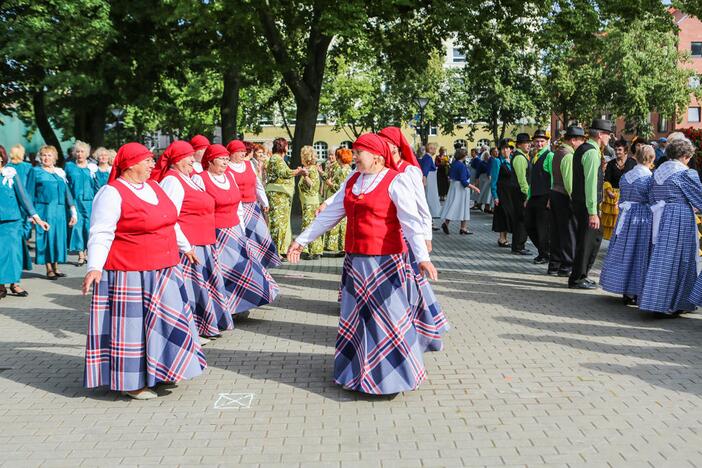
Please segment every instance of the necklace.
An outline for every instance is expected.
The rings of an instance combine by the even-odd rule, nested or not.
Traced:
[[[372,187],[375,181],[379,176],[381,174],[382,170],[381,171],[377,173],[371,182],[368,186],[364,186],[365,177],[365,173],[361,175],[361,187],[359,195],[356,197],[359,199],[363,199],[369,188],[370,187]]]
[[[124,178],[122,178],[129,186],[136,190],[141,190],[144,188],[145,184],[146,183],[142,182],[139,184],[135,184]]]
[[[226,174],[221,174],[222,180],[220,180],[216,177],[221,177],[214,174],[210,173],[213,179],[214,180],[219,183],[221,184],[225,184],[226,182]]]

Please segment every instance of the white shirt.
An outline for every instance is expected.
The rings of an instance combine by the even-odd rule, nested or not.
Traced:
[[[229,167],[234,171],[241,174],[245,172],[247,164],[250,166],[255,176],[256,182],[256,195],[258,203],[265,208],[269,208],[269,202],[265,192],[265,190],[259,177],[258,176],[256,171],[251,161],[244,161],[237,163],[229,162]]]
[[[420,168],[405,162],[408,166],[404,173],[407,175],[413,187],[417,205],[417,209],[424,222],[424,236],[426,240],[432,240],[433,236],[432,222],[432,218],[426,198],[423,181],[423,174]]]
[[[203,177],[207,177],[218,187],[224,190],[229,190],[230,186],[230,180],[236,183],[233,177],[226,175],[226,171],[223,175],[218,176],[214,176],[207,171],[202,172],[204,173],[198,174],[194,174],[192,177],[193,182],[202,187],[206,187],[202,178]],[[240,220],[244,219],[243,218],[243,205],[239,202],[237,210],[237,214]],[[225,180],[222,182],[216,179],[223,179]]]
[[[159,184],[161,187],[175,205],[178,213],[180,214],[185,194],[185,190],[175,175],[167,175]],[[175,226],[177,240],[179,247],[184,252],[188,252],[193,249],[178,223]],[[205,191],[202,187],[197,185],[191,178],[179,173],[178,177],[194,189],[201,191]]]
[[[397,209],[397,216],[406,237],[418,262],[429,261],[429,254],[426,246],[424,234],[425,228],[425,222],[418,212],[416,198],[413,194],[413,184],[405,174],[399,174],[389,185],[388,192]],[[344,207],[344,198],[348,178],[336,193],[326,201],[327,208],[318,215],[311,224],[296,240],[300,244],[305,246],[333,227],[346,215]],[[383,169],[378,175],[368,174],[363,177],[359,177],[352,188],[352,193],[358,195],[362,192],[369,193],[373,191],[388,173],[388,169]]]
[[[98,192],[93,201],[88,244],[88,256],[87,263],[88,271],[102,271],[110,250],[111,245],[114,239],[117,224],[121,216],[121,196],[118,190],[110,185],[105,185]],[[158,198],[155,192],[147,183],[143,183],[143,188],[137,189],[119,177],[117,180],[125,185],[140,199],[152,205],[158,205]],[[186,244],[181,243],[182,239],[177,238],[180,251],[189,251],[191,248],[185,239]],[[179,228],[175,229],[178,234]]]
[[[193,165],[194,172],[199,174],[200,173],[204,170],[202,165],[201,162],[195,161],[194,160]]]

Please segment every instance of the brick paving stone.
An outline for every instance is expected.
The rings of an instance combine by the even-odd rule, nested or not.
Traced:
[[[432,256],[441,278],[433,287],[452,325],[443,351],[425,355],[428,380],[418,391],[387,400],[346,392],[331,381],[338,312],[336,296],[342,259],[325,258],[295,266],[287,264],[272,272],[282,289],[277,303],[253,311],[249,319],[236,321],[237,328],[205,347],[209,367],[200,378],[181,383],[156,401],[136,402],[105,390],[87,390],[82,387],[83,358],[89,299],[78,294],[82,271],[66,264],[67,278],[51,283],[30,272],[22,283],[31,292],[28,298],[7,297],[0,302],[0,466],[235,466],[369,467],[452,466],[607,466],[702,466],[702,453],[698,442],[702,428],[702,324],[699,314],[689,314],[675,320],[658,321],[634,308],[622,307],[618,298],[600,291],[579,292],[566,289],[564,279],[545,276],[544,268],[497,248],[489,217],[478,212],[470,223],[475,236],[437,235]],[[215,409],[215,402],[222,393],[253,393],[250,408]]]

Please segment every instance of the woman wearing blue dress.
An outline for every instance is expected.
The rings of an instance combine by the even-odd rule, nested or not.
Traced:
[[[70,231],[69,252],[78,252],[78,261],[77,266],[85,265],[87,242],[89,233],[93,199],[99,188],[96,177],[98,170],[97,165],[88,162],[90,146],[83,142],[77,140],[72,151],[74,161],[66,163],[65,168],[69,188],[77,209],[77,222]]]
[[[669,159],[654,171],[650,200],[652,214],[652,241],[653,247],[643,287],[638,301],[640,309],[658,313],[662,317],[672,317],[684,312],[693,311],[696,303],[702,302],[702,284],[696,288],[696,293],[691,297],[697,276],[698,249],[699,249],[695,214],[693,208],[702,209],[702,184],[696,171],[690,169],[687,165],[694,153],[694,146],[686,139],[680,139],[669,143],[666,152]]]
[[[65,172],[55,166],[57,158],[57,152],[54,146],[42,146],[39,151],[40,167],[33,167],[35,183],[31,194],[29,194],[40,217],[49,223],[51,229],[45,233],[37,229],[36,238],[36,253],[35,264],[46,264],[47,279],[55,280],[66,275],[58,271],[58,263],[65,263],[67,250],[67,211],[71,214],[68,226],[74,226],[77,221],[77,212],[68,185]]]
[[[651,166],[655,158],[654,148],[649,145],[639,145],[635,157],[638,164],[621,178],[619,182],[620,195],[619,202],[619,213],[600,277],[600,284],[605,291],[623,295],[624,304],[634,304],[641,292],[646,274],[650,252],[652,214],[648,203],[652,179]]]
[[[479,194],[480,192],[479,188],[470,182],[471,176],[469,169],[465,162],[467,156],[467,152],[465,148],[460,148],[456,153],[455,158],[450,167],[449,173],[450,185],[448,196],[439,217],[443,220],[441,227],[445,234],[449,234],[449,224],[451,220],[455,220],[460,221],[460,226],[459,233],[462,235],[474,234],[468,228],[468,222],[470,219],[470,212],[471,190]]]
[[[15,169],[21,181],[26,192],[31,194],[34,183],[34,173],[32,169],[32,165],[24,160],[25,156],[25,149],[22,145],[18,144],[10,148],[9,163],[6,165]],[[24,239],[23,246],[23,270],[32,270],[32,265],[31,258],[28,247],[28,242],[31,237],[31,233],[33,224],[30,220],[26,219],[23,223],[23,235]]]
[[[0,245],[3,245],[0,249],[0,300],[8,294],[6,284],[10,284],[9,291],[16,296],[25,297],[29,294],[19,286],[21,276],[23,268],[23,255],[24,241],[22,233],[24,220],[29,216],[45,231],[49,229],[49,225],[40,218],[25,191],[20,174],[14,167],[6,166],[7,158],[4,149],[0,146]]]
[[[97,187],[95,188],[98,189],[107,184],[112,167],[112,163],[114,159],[115,152],[102,147],[100,147],[94,151],[93,156],[97,163],[97,171],[95,175]]]

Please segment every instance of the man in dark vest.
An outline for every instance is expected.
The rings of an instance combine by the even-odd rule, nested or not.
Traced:
[[[529,237],[538,250],[537,256],[534,260],[534,264],[544,264],[549,262],[549,228],[550,222],[548,214],[548,205],[552,179],[552,163],[553,155],[548,146],[549,137],[544,130],[536,130],[532,138],[532,143],[535,153],[530,162],[529,185],[529,194],[526,206],[526,227]]]
[[[572,161],[574,152],[585,142],[585,131],[580,127],[572,126],[567,128],[564,136],[553,157],[552,164],[552,172],[553,180],[550,195],[550,259],[547,274],[556,276],[569,277],[571,273],[575,254],[576,232],[576,224],[571,205],[570,194],[572,190]]]
[[[588,274],[597,256],[602,238],[598,207],[602,200],[603,171],[601,161],[602,157],[601,149],[608,144],[613,130],[611,121],[603,119],[594,119],[589,129],[589,140],[583,144],[574,152],[572,167],[572,192],[571,196],[574,215],[576,222],[576,248],[572,271],[569,280],[569,287],[575,289],[596,289],[598,284],[588,278]]]
[[[512,253],[516,255],[529,255],[530,251],[525,248],[525,244],[527,239],[527,233],[525,225],[525,204],[529,195],[529,184],[530,164],[528,153],[531,142],[531,139],[528,133],[519,133],[516,138],[516,147],[511,160],[514,176],[511,180],[512,188],[512,199],[514,218],[514,224],[512,228]]]

